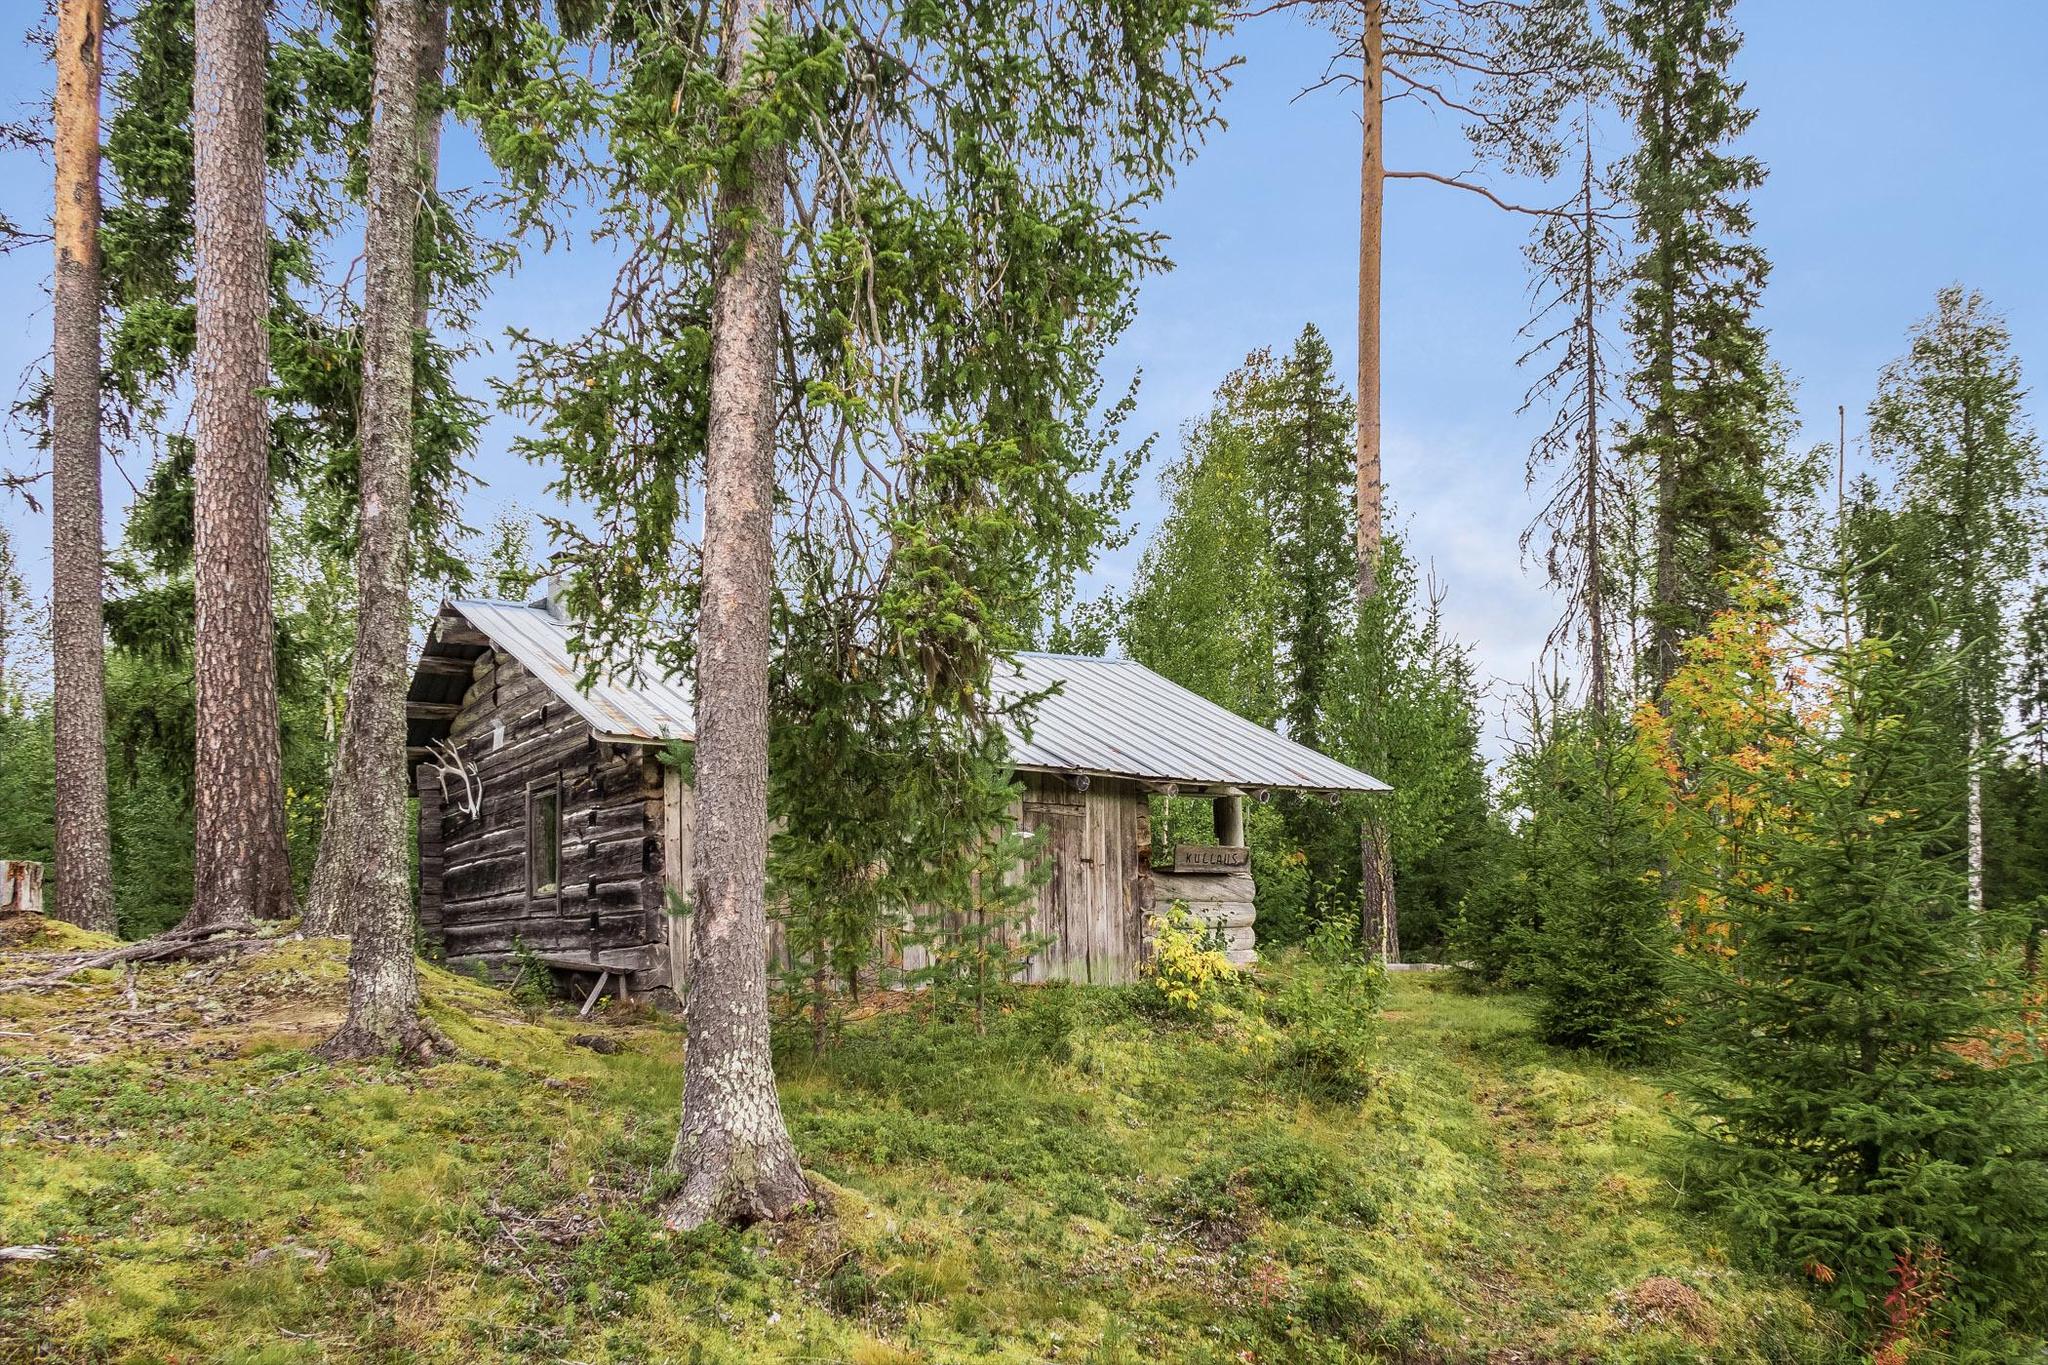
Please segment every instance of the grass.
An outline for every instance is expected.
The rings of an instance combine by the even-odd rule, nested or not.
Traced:
[[[1683,1212],[1664,1163],[1673,1125],[1658,1081],[1541,1048],[1515,1000],[1461,995],[1414,975],[1395,982],[1371,1086],[1362,1102],[1320,1100],[1281,1079],[1262,1029],[1235,1012],[1210,1025],[1164,1024],[1130,991],[1036,988],[990,1022],[989,1035],[901,1008],[855,1025],[826,1059],[781,1058],[785,1113],[822,1196],[818,1210],[781,1227],[668,1235],[650,1212],[674,1126],[681,1044],[673,1022],[629,1012],[597,1023],[519,1009],[502,993],[434,969],[424,977],[430,1010],[464,1058],[426,1071],[320,1065],[306,1053],[341,1017],[344,965],[333,945],[289,943],[237,964],[141,968],[131,1009],[123,976],[106,971],[67,991],[0,994],[0,1243],[56,1246],[54,1260],[0,1264],[0,1360],[1020,1361],[1829,1361],[1853,1359],[1838,1326],[1790,1284],[1730,1265],[1712,1227]],[[0,978],[32,975],[41,942],[0,941]],[[604,1056],[571,1042],[595,1030],[622,1045]]]

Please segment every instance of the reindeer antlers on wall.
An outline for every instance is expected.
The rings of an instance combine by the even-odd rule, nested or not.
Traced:
[[[473,764],[463,758],[456,746],[443,738],[430,742],[429,749],[433,755],[444,802],[449,799],[448,776],[453,773],[461,783],[463,794],[457,803],[468,819],[476,819],[480,813],[483,784]]]

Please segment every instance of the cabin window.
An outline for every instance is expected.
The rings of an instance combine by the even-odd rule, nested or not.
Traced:
[[[554,896],[558,892],[560,845],[560,789],[557,780],[530,787],[528,797],[528,845],[529,895],[534,898]]]

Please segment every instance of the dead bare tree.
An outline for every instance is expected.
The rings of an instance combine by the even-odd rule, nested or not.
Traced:
[[[1526,251],[1534,277],[1535,313],[1522,334],[1531,341],[1522,362],[1548,357],[1551,365],[1531,385],[1522,409],[1550,403],[1552,418],[1529,452],[1526,477],[1532,488],[1548,475],[1550,482],[1537,516],[1521,539],[1525,552],[1542,535],[1544,565],[1549,581],[1565,593],[1564,609],[1549,642],[1553,646],[1579,644],[1585,665],[1587,703],[1598,717],[1607,715],[1612,687],[1610,627],[1616,610],[1606,591],[1618,568],[1609,550],[1627,526],[1614,512],[1626,499],[1625,474],[1607,459],[1606,401],[1610,395],[1612,368],[1603,323],[1621,282],[1621,244],[1608,225],[1616,205],[1595,159],[1595,105],[1589,93],[1573,126],[1580,148],[1580,187],[1570,212],[1546,218],[1538,226]]]

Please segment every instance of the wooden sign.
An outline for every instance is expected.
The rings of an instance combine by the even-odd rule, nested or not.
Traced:
[[[1177,873],[1227,873],[1248,867],[1248,848],[1242,847],[1180,844],[1175,847],[1173,871]]]

